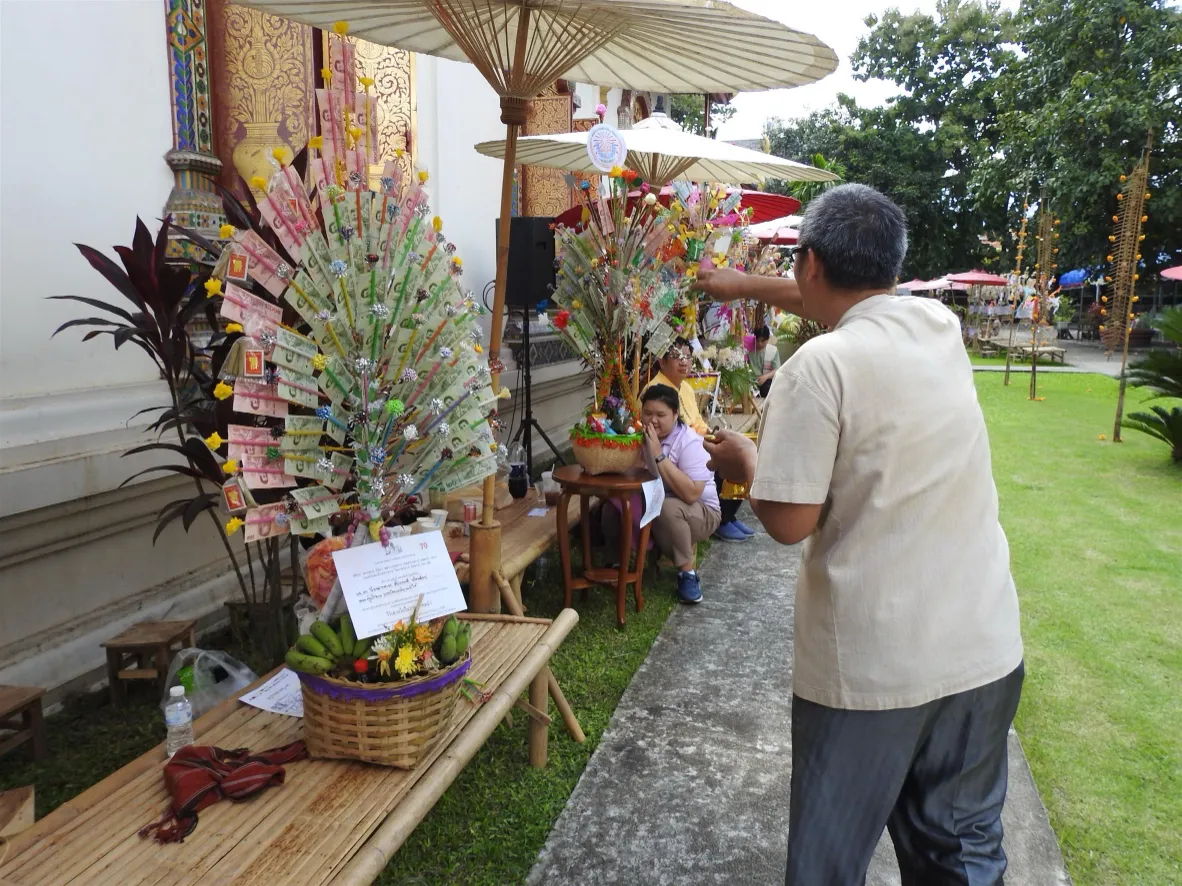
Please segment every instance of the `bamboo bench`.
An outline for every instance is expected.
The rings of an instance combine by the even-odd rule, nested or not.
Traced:
[[[525,497],[497,510],[496,517],[501,524],[502,561],[499,575],[495,576],[501,591],[501,597],[507,610],[518,614],[522,611],[508,601],[507,588],[511,591],[519,608],[521,599],[521,584],[525,570],[558,540],[557,509],[551,506],[543,517],[529,517],[528,513],[532,508],[545,506],[532,489]],[[469,537],[444,537],[449,552],[461,554],[461,559],[456,565],[457,576],[462,583],[469,581],[469,566],[465,559],[469,553]],[[573,527],[580,519],[578,503],[574,502],[568,508],[568,524]]]
[[[139,828],[157,818],[168,802],[161,773],[165,759],[161,745],[65,804],[11,840],[0,873],[0,886],[63,886],[216,884],[220,886],[356,886],[371,883],[514,705],[530,708],[529,759],[533,766],[545,766],[547,756],[549,659],[579,619],[574,610],[563,610],[554,621],[503,616],[463,615],[472,622],[474,656],[470,676],[484,687],[489,698],[478,706],[462,698],[457,704],[448,732],[418,769],[406,771],[348,761],[306,760],[287,765],[287,782],[242,803],[222,801],[201,812],[196,830],[180,844],[161,845],[137,836]],[[228,748],[267,749],[302,737],[301,721],[242,705],[235,698],[216,707],[196,722],[197,742]],[[528,687],[530,703],[526,706],[519,698]]]

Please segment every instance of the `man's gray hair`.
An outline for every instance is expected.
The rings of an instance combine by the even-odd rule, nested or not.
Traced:
[[[828,282],[834,287],[845,290],[888,289],[896,282],[907,248],[906,216],[897,205],[877,190],[861,184],[845,184],[826,191],[810,202],[801,226],[798,246],[815,254],[821,262]]]

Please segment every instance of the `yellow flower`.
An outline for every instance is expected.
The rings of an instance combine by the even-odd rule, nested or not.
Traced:
[[[429,177],[429,173],[425,170],[419,170],[417,174],[419,182],[424,185],[428,181]]]
[[[473,344],[473,350],[478,354],[483,353],[483,347],[478,343]]]
[[[220,400],[224,400],[233,395],[234,391],[232,386],[223,381],[219,381],[213,390],[213,393],[216,399]]]
[[[207,294],[207,298],[211,298],[221,294],[222,290],[222,285],[220,279],[210,279],[205,282],[204,287]]]
[[[463,263],[462,258],[456,256],[452,258],[453,264],[457,267],[461,267]]]
[[[327,359],[323,353],[318,353],[312,357],[313,368],[319,371],[323,371],[327,366]]]
[[[418,659],[415,653],[414,647],[408,644],[402,646],[399,650],[395,662],[395,668],[401,676],[407,677],[417,672],[419,665]]]
[[[224,441],[224,440],[216,430],[204,440],[208,448],[215,451],[220,448]]]
[[[262,191],[266,189],[267,184],[266,180],[261,176],[253,176],[250,181],[251,188]]]
[[[272,148],[272,156],[282,167],[285,163],[285,159],[287,155],[287,148],[280,146]]]
[[[332,77],[332,69],[327,66],[321,69],[321,75],[326,85],[331,83]]]
[[[318,135],[311,137],[308,141],[308,147],[314,149],[318,150],[323,148],[323,136]]]
[[[435,216],[432,220],[432,226],[435,232],[437,233],[441,231],[443,223],[441,217]]]
[[[392,633],[396,633],[404,631],[406,626],[404,622],[400,620],[396,623],[392,629]]]
[[[390,675],[389,660],[393,653],[392,649],[382,649],[375,652],[379,662],[379,672],[383,675]]]
[[[1097,436],[1100,441],[1104,441],[1106,440],[1106,436],[1107,435],[1101,434]]]
[[[576,310],[583,308],[583,304],[579,299],[574,299],[571,304],[571,307]]]
[[[240,333],[244,331],[242,324],[234,322],[227,324],[226,330],[227,334],[236,333]]]
[[[238,472],[239,468],[239,464],[237,460],[231,459],[223,463],[222,468],[223,472],[228,475],[232,475]]]
[[[348,134],[356,144],[360,141],[364,131],[359,127],[354,126],[348,128]]]
[[[340,36],[344,36],[349,31],[349,22],[345,20],[338,20],[331,26],[334,33]]]
[[[224,224],[220,226],[219,233],[219,237],[222,239],[230,239],[234,234],[236,230],[235,227],[229,224]]]
[[[609,170],[609,176],[614,178],[623,177],[623,170],[621,166],[615,165]]]
[[[367,89],[373,86],[375,82],[374,78],[366,77],[359,77],[358,80],[363,87]]]
[[[424,625],[418,625],[415,629],[415,642],[421,645],[427,645],[432,643],[434,639],[428,626]]]
[[[227,521],[224,527],[226,535],[232,535],[235,533],[244,525],[244,521],[237,517],[233,517]]]

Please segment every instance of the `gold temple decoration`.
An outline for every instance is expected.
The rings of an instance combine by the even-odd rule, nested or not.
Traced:
[[[1139,278],[1138,265],[1141,258],[1140,247],[1142,226],[1149,219],[1145,212],[1145,202],[1151,197],[1148,188],[1148,170],[1154,135],[1150,132],[1140,161],[1128,176],[1121,176],[1123,184],[1121,192],[1117,194],[1118,212],[1113,217],[1114,226],[1112,251],[1107,257],[1111,270],[1105,278],[1107,289],[1106,314],[1102,312],[1101,340],[1109,354],[1120,346],[1122,354],[1118,399],[1113,434],[1113,442],[1121,442],[1121,427],[1127,379],[1126,374],[1130,331],[1132,327],[1136,285]]]
[[[1009,386],[1014,346],[1015,334],[1018,323],[1017,318],[1017,313],[1024,290],[1023,263],[1026,244],[1028,221],[1027,211],[1029,207],[1027,192],[1022,201],[1022,219],[1016,240],[1017,244],[1016,260],[1014,274],[1014,282],[1010,289],[1010,293],[1008,301],[1010,306],[1010,328],[1009,343],[1006,349],[1006,359],[1004,381],[1004,386]]]
[[[374,84],[370,91],[377,98],[377,120],[378,154],[383,162],[371,165],[370,174],[375,182],[387,160],[398,162],[404,176],[409,176],[414,168],[414,156],[417,149],[417,109],[414,55],[404,50],[384,46],[353,37],[346,37],[355,47],[356,68],[359,76],[374,79]],[[328,34],[322,34],[324,57],[328,57]],[[399,159],[398,151],[404,152]]]
[[[1051,209],[1045,189],[1040,198],[1038,226],[1036,236],[1037,249],[1035,269],[1036,303],[1031,315],[1031,367],[1029,393],[1029,400],[1037,400],[1037,373],[1040,350],[1042,346],[1041,333],[1043,327],[1049,324],[1050,313],[1047,308],[1050,292],[1050,280],[1056,276],[1057,264],[1053,257],[1059,251],[1056,242],[1059,236],[1055,229],[1059,223]]]
[[[543,216],[552,217],[560,214],[572,205],[570,191],[562,171],[523,165],[521,179],[521,214],[527,216]],[[569,93],[561,93],[553,85],[530,103],[521,135],[543,135],[570,132],[573,109],[572,98]]]
[[[256,176],[268,178],[273,170],[272,148],[286,146],[291,153],[308,140],[314,119],[314,29],[223,0],[208,0],[213,54],[213,80],[217,107],[215,141],[218,155],[227,166],[231,165],[246,183]]]

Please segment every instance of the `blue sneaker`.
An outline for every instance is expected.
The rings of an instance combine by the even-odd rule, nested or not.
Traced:
[[[678,580],[677,595],[681,602],[688,604],[696,604],[702,601],[702,592],[699,578],[695,572],[690,573],[678,571]]]
[[[742,533],[749,537],[755,536],[756,532],[748,526],[739,520],[735,519],[730,523]]]
[[[745,542],[749,540],[750,536],[742,532],[736,525],[736,521],[731,522],[720,525],[713,535],[714,538],[727,542]]]

